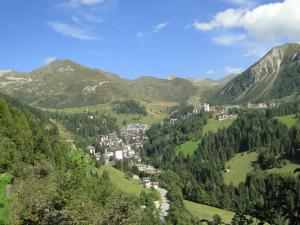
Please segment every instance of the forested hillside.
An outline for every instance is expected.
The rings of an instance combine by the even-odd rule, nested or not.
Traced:
[[[203,136],[195,153],[191,155],[176,154],[176,146],[188,140],[196,139],[202,136],[202,129],[206,121],[205,115],[196,119],[201,122],[194,131],[193,126],[196,122],[190,123],[193,119],[180,122],[174,125],[153,127],[148,131],[149,143],[144,147],[150,163],[169,172],[170,179],[164,175],[160,178],[186,199],[237,212],[235,218],[236,224],[250,215],[262,221],[266,221],[273,225],[285,220],[289,224],[298,224],[299,219],[299,197],[300,183],[299,176],[271,174],[262,171],[267,168],[280,167],[286,158],[295,161],[300,159],[299,145],[300,123],[289,130],[285,125],[272,117],[274,111],[254,110],[240,113],[238,118],[230,127],[222,129],[215,133],[208,133]],[[222,175],[226,162],[231,159],[234,155],[246,151],[259,151],[261,156],[254,172],[248,175],[245,182],[236,187],[232,184],[226,186]]]
[[[88,155],[79,150],[70,150],[59,137],[57,127],[38,111],[21,105],[14,101],[0,97],[0,174],[10,174],[13,180],[7,180],[9,192],[6,193],[6,200],[0,204],[0,224],[26,225],[31,224],[66,224],[90,225],[128,224],[161,224],[162,222],[150,196],[144,194],[142,199],[122,192],[111,183],[108,175],[104,171],[101,176],[95,171],[93,162]],[[147,207],[144,211],[139,207],[144,203],[145,199],[149,198],[146,203]],[[4,208],[8,213],[2,214]]]

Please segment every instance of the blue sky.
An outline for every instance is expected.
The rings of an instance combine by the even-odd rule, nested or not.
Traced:
[[[115,73],[127,78],[134,78],[144,75],[160,77],[174,76],[199,78],[206,76],[218,78],[233,72],[238,72],[248,67],[272,47],[282,43],[300,41],[300,0],[211,0],[207,1],[197,0],[28,0],[24,1],[16,0],[1,0],[0,5],[1,10],[0,19],[1,32],[0,37],[0,69],[10,69],[28,71],[46,64],[57,58],[62,59],[71,59],[84,65]]]

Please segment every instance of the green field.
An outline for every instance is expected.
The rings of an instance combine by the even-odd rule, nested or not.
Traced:
[[[285,165],[281,168],[275,168],[266,170],[270,173],[285,174],[293,174],[293,173],[295,169],[300,168],[300,164],[298,164],[291,162],[288,161],[286,165]]]
[[[3,223],[5,223],[9,215],[10,209],[11,211],[11,206],[10,201],[6,198],[5,189],[6,185],[11,182],[12,178],[12,177],[9,173],[5,173],[0,176],[0,204],[1,202],[0,209],[0,224]]]
[[[245,152],[247,153],[242,153],[238,154],[228,162],[226,164],[227,167],[230,167],[230,171],[227,173],[223,173],[224,180],[226,184],[230,184],[231,181],[234,185],[238,185],[241,182],[245,181],[246,177],[249,172],[253,171],[254,167],[253,168],[253,163],[257,160],[258,154],[257,152],[249,152],[251,153]],[[276,168],[265,170],[265,171],[269,173],[286,174],[292,173],[295,169],[300,167],[300,164],[295,163],[288,161],[287,161],[286,165],[285,165],[281,168]]]
[[[130,194],[139,195],[144,189],[144,191],[148,191],[148,189],[143,188],[138,180],[135,180],[129,177],[121,171],[118,170],[110,166],[104,165],[98,171],[100,175],[104,172],[102,171],[107,171],[109,175],[111,182],[117,187],[121,190],[127,193],[132,193]]]
[[[288,128],[291,128],[296,123],[297,119],[295,115],[294,114],[292,115],[283,116],[279,117],[274,117],[277,119],[287,125]]]
[[[227,161],[226,165],[228,169],[229,167],[230,171],[226,173],[224,172],[223,174],[224,180],[226,184],[230,184],[231,182],[235,185],[237,185],[241,182],[245,181],[246,177],[247,174],[253,170],[253,168],[252,163],[256,161],[258,156],[258,152],[252,152],[248,153],[242,153],[238,154],[228,162]]]
[[[190,201],[184,200],[184,204],[188,211],[194,216],[199,219],[204,219],[211,220],[215,214],[217,214],[222,218],[223,222],[228,223],[230,223],[234,215],[234,212],[228,211],[213,207],[201,204],[195,203]]]
[[[209,131],[213,132],[217,132],[219,129],[229,127],[232,123],[237,117],[235,116],[231,119],[220,121],[218,121],[214,119],[208,119],[208,121],[204,128],[204,132],[209,132]]]
[[[181,152],[185,155],[190,155],[194,153],[197,149],[198,145],[200,141],[188,141],[184,143],[178,147],[177,151],[178,153]]]
[[[75,113],[92,112],[98,111],[100,113],[107,113],[117,118],[119,126],[122,127],[123,125],[123,121],[126,121],[127,124],[134,123],[144,123],[150,125],[161,122],[162,121],[168,116],[168,109],[175,105],[176,105],[176,103],[170,102],[159,102],[153,101],[151,102],[144,102],[141,104],[145,105],[147,110],[148,114],[147,116],[128,114],[117,114],[117,113],[113,111],[113,106],[109,104],[101,104],[90,106],[81,107],[73,108],[58,109],[59,112]],[[44,108],[43,110],[52,112],[56,112],[56,109],[46,109]]]

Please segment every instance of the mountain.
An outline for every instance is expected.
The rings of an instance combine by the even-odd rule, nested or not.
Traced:
[[[0,74],[0,92],[18,99],[25,103],[39,107],[50,108],[64,108],[85,106],[98,104],[111,103],[118,100],[123,100],[134,99],[142,101],[164,101],[181,103],[186,102],[193,97],[200,98],[211,91],[209,87],[214,86],[213,90],[220,90],[225,84],[215,85],[215,82],[209,83],[202,81],[195,81],[187,79],[172,77],[165,79],[160,79],[152,77],[141,77],[135,80],[124,79],[117,75],[99,70],[89,68],[69,60],[56,60],[50,64],[27,73],[14,71],[2,71]]]
[[[266,101],[279,99],[299,93],[300,83],[300,44],[285,44],[272,49],[260,60],[245,71],[226,84],[222,90],[218,92],[214,98],[219,102],[245,103],[249,101],[254,102]]]

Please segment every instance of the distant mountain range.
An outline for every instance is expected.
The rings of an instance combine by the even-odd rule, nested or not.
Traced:
[[[0,74],[0,91],[3,93],[19,99],[24,102],[35,106],[49,108],[61,108],[76,107],[107,103],[111,103],[118,100],[125,100],[132,99],[144,101],[164,101],[181,103],[186,102],[193,97],[205,99],[205,96],[212,96],[225,85],[223,80],[217,81],[206,79],[198,81],[194,80],[172,77],[165,79],[160,79],[152,77],[141,77],[135,80],[124,79],[114,74],[95,69],[91,69],[69,60],[56,60],[50,64],[28,73],[13,71],[2,71]]]
[[[286,44],[274,48],[267,53],[264,57],[238,76],[233,79],[224,86],[213,99],[217,102],[222,103],[226,102],[237,103],[255,102],[268,101],[285,98],[289,96],[293,96],[298,94],[300,89],[300,44]]]
[[[300,86],[300,44],[287,44],[274,48],[269,52],[260,60],[244,72],[238,75],[231,75],[225,78],[218,80],[213,80],[209,78],[198,80],[178,78],[173,76],[166,79],[160,79],[152,77],[141,77],[135,80],[124,79],[117,75],[96,69],[91,69],[69,60],[57,60],[48,65],[27,73],[14,71],[0,71],[0,92],[19,99],[24,102],[35,106],[47,108],[61,108],[78,107],[98,104],[111,103],[118,100],[123,100],[134,99],[140,101],[160,101],[181,103],[184,102],[193,102],[206,101],[217,104],[234,103],[242,103],[264,101],[268,101],[276,99],[280,99],[298,94]]]

